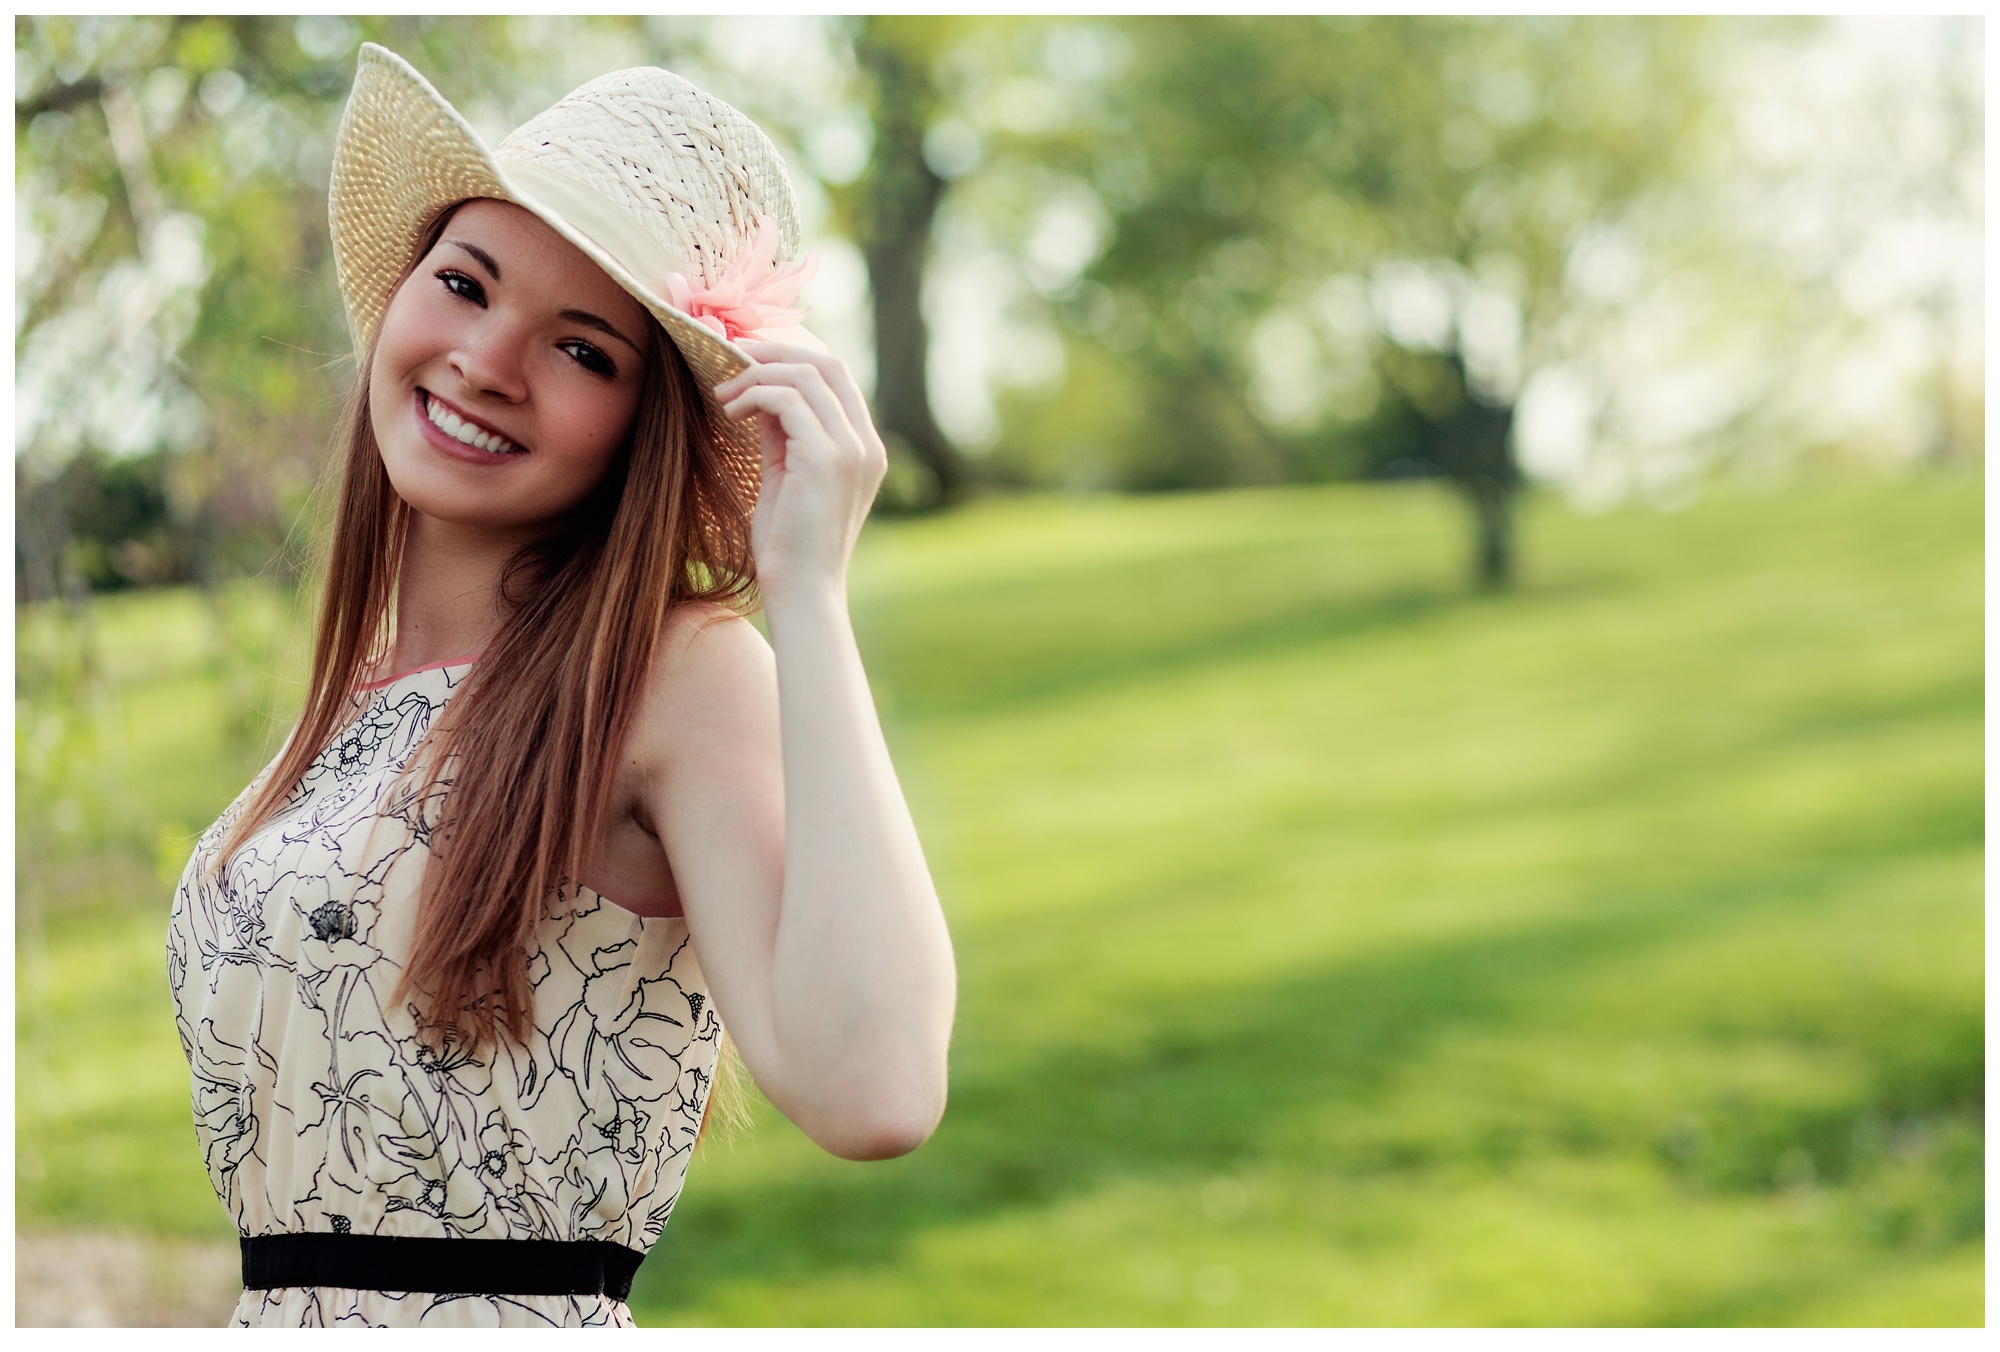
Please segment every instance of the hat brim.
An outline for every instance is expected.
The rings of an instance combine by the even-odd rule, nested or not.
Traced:
[[[673,341],[696,378],[729,474],[752,504],[761,482],[761,449],[754,422],[726,419],[711,389],[755,363],[746,353],[669,303],[557,209],[512,182],[470,125],[416,69],[388,49],[369,43],[361,46],[355,81],[337,134],[329,192],[329,215],[336,270],[358,350],[366,350],[429,225],[443,209],[472,198],[510,201],[533,213],[592,260],[651,313]]]

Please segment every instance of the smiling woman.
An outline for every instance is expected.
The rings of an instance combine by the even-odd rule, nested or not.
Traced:
[[[305,709],[285,749],[199,842],[177,894],[167,947],[178,1020],[210,1179],[243,1238],[242,1324],[627,1324],[630,1279],[671,1213],[711,1099],[725,1024],[766,1096],[830,1152],[868,1160],[914,1150],[942,1114],[955,977],[943,918],[869,698],[845,607],[846,564],[884,469],[884,450],[850,374],[799,330],[790,302],[811,263],[774,266],[796,233],[789,190],[770,144],[739,114],[662,70],[624,70],[591,82],[488,152],[414,69],[367,46],[342,128],[330,193],[337,261],[365,373],[346,421],[344,467]],[[741,615],[762,602],[771,646]]]
[[[417,522],[535,531],[570,514],[606,475],[634,417],[657,326],[636,300],[532,213],[517,205],[488,199],[467,202],[440,221],[440,237],[393,299],[384,316],[369,375],[372,429],[396,494],[417,510]]]

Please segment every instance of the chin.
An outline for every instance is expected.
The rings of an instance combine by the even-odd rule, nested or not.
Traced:
[[[534,528],[545,514],[509,511],[509,495],[501,497],[474,484],[459,483],[451,465],[423,465],[419,449],[417,463],[384,449],[383,464],[393,490],[413,511],[426,518],[456,526],[512,533]]]

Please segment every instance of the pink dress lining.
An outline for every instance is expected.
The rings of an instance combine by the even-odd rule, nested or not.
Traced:
[[[355,689],[364,691],[379,689],[411,675],[423,672],[476,662],[482,654],[473,654],[439,661],[389,675],[379,679],[357,685]]]

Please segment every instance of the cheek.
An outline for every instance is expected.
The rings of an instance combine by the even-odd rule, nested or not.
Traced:
[[[636,416],[638,399],[635,392],[620,390],[608,391],[601,389],[574,391],[550,409],[553,425],[566,430],[560,439],[567,452],[565,458],[576,461],[583,467],[600,471],[607,465],[626,441]]]
[[[408,279],[391,297],[379,323],[375,352],[374,374],[385,366],[393,366],[411,344],[421,340],[424,326],[422,308],[411,294]]]
[[[413,302],[406,285],[393,296],[380,324],[368,375],[372,415],[379,428],[386,409],[385,400],[400,407],[404,377],[429,346],[435,346],[435,335],[431,333],[421,306]]]
[[[378,450],[386,450],[390,443],[391,433],[391,407],[400,392],[398,386],[387,374],[379,345],[376,357],[368,372],[368,386],[369,416]]]

